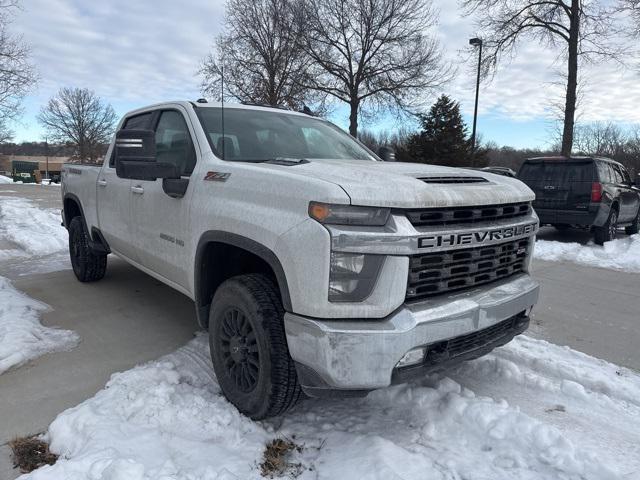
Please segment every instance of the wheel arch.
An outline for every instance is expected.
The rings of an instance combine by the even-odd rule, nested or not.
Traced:
[[[81,202],[77,196],[71,193],[66,193],[63,200],[63,220],[64,226],[68,229],[70,223],[73,218],[77,216],[80,216],[86,228],[87,227],[85,218]]]
[[[89,234],[89,244],[91,249],[97,253],[103,253],[107,254],[111,252],[110,248],[102,233],[96,226],[89,230],[80,199],[74,193],[66,193],[63,200],[63,225],[68,229],[70,223],[73,218],[77,216],[81,217],[85,229]]]
[[[246,273],[270,273],[276,282],[280,293],[283,306],[286,311],[292,311],[291,302],[288,284],[284,270],[278,258],[272,250],[256,241],[240,235],[223,231],[207,231],[200,237],[196,252],[194,275],[194,293],[197,319],[200,326],[204,328],[208,327],[209,308],[215,291],[224,281],[233,276]],[[241,254],[243,262],[235,264],[232,260]],[[208,268],[217,261],[221,261],[221,268]]]

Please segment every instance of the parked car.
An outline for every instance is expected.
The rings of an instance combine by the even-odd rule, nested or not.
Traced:
[[[155,105],[131,112],[123,118],[102,166],[70,165],[63,166],[63,221],[69,233],[69,250],[74,274],[84,283],[104,277],[110,252],[195,300],[197,321],[209,332],[212,361],[222,392],[242,412],[255,419],[279,415],[297,402],[303,392],[311,396],[357,396],[483,355],[525,330],[540,287],[528,273],[539,222],[531,206],[533,192],[516,179],[432,165],[385,162],[335,125],[303,113],[255,106],[180,102]]]
[[[526,160],[519,171],[518,178],[528,185],[536,195],[533,206],[540,219],[540,223],[552,225],[561,230],[571,227],[588,228],[593,232],[595,242],[600,245],[615,238],[620,227],[624,227],[627,234],[638,233],[640,226],[640,190],[637,180],[633,181],[623,165],[611,159],[599,157],[541,157]]]

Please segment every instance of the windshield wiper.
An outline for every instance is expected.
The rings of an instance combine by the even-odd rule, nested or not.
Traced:
[[[228,159],[227,161],[239,162],[254,163],[267,163],[288,166],[309,163],[309,160],[302,158],[278,157],[271,158],[240,158]]]

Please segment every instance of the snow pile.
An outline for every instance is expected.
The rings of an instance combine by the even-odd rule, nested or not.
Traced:
[[[19,198],[0,197],[0,259],[19,256],[46,255],[66,249],[68,243],[66,230],[61,225],[60,211],[53,209],[41,209],[27,199]]]
[[[13,183],[13,180],[10,178],[3,175],[0,175],[0,184],[8,184]]]
[[[640,376],[575,351],[524,337],[486,357],[459,367],[449,378],[433,376],[416,384],[398,386],[374,392],[364,399],[307,400],[284,417],[255,423],[240,415],[221,395],[209,361],[206,337],[200,336],[178,351],[153,362],[113,376],[107,387],[91,399],[59,415],[46,433],[53,451],[61,455],[56,465],[42,468],[22,478],[31,480],[68,479],[241,479],[260,478],[258,466],[265,443],[276,436],[291,438],[304,447],[290,459],[305,466],[300,478],[339,479],[479,479],[505,480],[562,479],[601,480],[640,477]]]
[[[0,276],[0,374],[12,367],[21,365],[46,353],[57,351],[69,350],[77,345],[79,338],[75,332],[47,327],[40,324],[38,315],[49,310],[48,306],[31,298],[16,290],[6,278]]]
[[[575,243],[566,243],[555,241],[538,240],[535,245],[534,252],[534,258],[550,261],[569,261],[590,266],[623,270],[630,272],[640,272],[640,233],[628,237],[616,239],[601,246],[596,245],[592,242],[586,245]]]

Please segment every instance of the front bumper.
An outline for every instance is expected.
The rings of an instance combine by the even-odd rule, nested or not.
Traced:
[[[426,356],[420,368],[411,367],[397,368],[397,364],[406,353],[418,347],[429,346],[442,350],[442,342],[485,330],[506,320],[513,319],[513,328],[503,333],[499,337],[494,336],[472,349],[479,356],[494,347],[505,343],[526,328],[526,316],[538,298],[539,286],[528,274],[520,274],[492,284],[455,294],[445,295],[417,303],[404,305],[384,319],[366,319],[334,320],[309,318],[290,313],[285,313],[285,327],[289,351],[297,366],[299,379],[305,392],[312,396],[362,394],[374,389],[386,387],[395,381],[407,381],[409,369],[415,374],[420,374],[473,357],[472,351],[467,349],[454,356]]]

